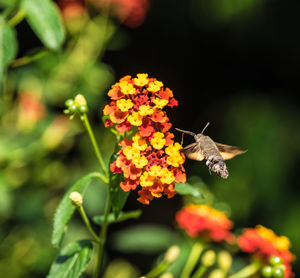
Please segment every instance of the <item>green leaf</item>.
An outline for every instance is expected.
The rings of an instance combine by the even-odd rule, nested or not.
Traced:
[[[54,247],[59,247],[60,244],[62,240],[65,228],[67,224],[75,210],[75,206],[74,206],[69,198],[70,193],[74,191],[76,191],[83,195],[85,190],[91,181],[92,178],[97,176],[97,173],[91,173],[87,175],[78,180],[65,194],[56,211],[54,218],[52,237],[51,241]]]
[[[163,226],[155,225],[139,225],[122,230],[118,232],[113,235],[112,243],[117,250],[124,252],[137,252],[141,253],[150,254],[156,253],[162,251],[166,249],[171,245],[178,241],[178,236],[169,229]]]
[[[16,34],[15,30],[8,25],[2,17],[0,17],[0,86],[1,86],[3,78],[3,76],[6,70],[7,65],[16,57],[18,45],[17,44]]]
[[[53,50],[58,50],[64,42],[65,36],[65,30],[59,13],[54,3],[50,0],[22,0],[22,7],[26,14],[26,18],[29,24],[33,30],[45,46]]]
[[[110,178],[109,176],[110,184],[110,191],[112,203],[112,206],[115,217],[115,219],[118,219],[119,215],[123,208],[130,193],[131,192],[124,192],[120,186],[120,184],[122,181],[122,175],[120,174],[114,174],[110,171]],[[116,145],[114,153],[111,157],[110,162],[111,163],[116,160],[117,156],[117,153],[120,147],[119,146],[117,142]]]
[[[183,195],[189,195],[199,200],[203,200],[204,198],[204,197],[201,191],[201,188],[197,187],[199,186],[194,186],[188,183],[179,183],[175,185],[175,190],[176,190],[178,194]]]
[[[88,240],[79,240],[81,241],[72,242],[63,248],[60,253],[56,258],[51,267],[47,278],[73,278],[82,277],[81,274],[85,269],[91,258],[93,248],[92,243]]]
[[[139,218],[142,212],[141,210],[134,210],[136,211],[122,212],[120,213],[118,218],[116,219],[114,214],[113,213],[109,214],[108,218],[108,222],[109,224],[121,222],[130,219],[134,219]],[[93,221],[97,224],[101,226],[102,225],[104,220],[104,216],[100,215],[102,216],[95,216],[93,217]]]

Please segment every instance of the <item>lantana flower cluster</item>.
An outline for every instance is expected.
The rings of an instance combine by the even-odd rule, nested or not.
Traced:
[[[120,185],[124,191],[134,190],[140,185],[138,193],[140,197],[137,199],[144,204],[148,204],[155,197],[160,198],[164,193],[169,198],[173,197],[176,193],[174,189],[175,183],[186,182],[185,170],[182,165],[185,159],[184,155],[180,151],[182,147],[179,143],[175,143],[173,139],[175,135],[168,131],[172,125],[163,109],[167,106],[172,107],[177,106],[178,102],[173,97],[173,93],[169,88],[163,89],[163,83],[153,78],[148,78],[148,74],[137,74],[137,77],[126,76],[116,83],[112,87],[108,94],[112,101],[104,108],[103,112],[107,119],[103,122],[106,127],[110,126],[121,133],[132,131],[136,132],[131,139],[126,138],[120,142],[121,149],[118,153],[118,158],[110,165],[110,169],[114,174],[123,173],[124,180]]]
[[[212,241],[217,242],[226,241],[232,243],[234,240],[234,235],[229,231],[233,226],[233,224],[224,213],[215,209],[208,205],[201,205],[191,204],[183,207],[176,215],[176,220],[180,228],[184,229],[190,237],[195,237],[200,236]]]
[[[285,236],[277,236],[272,230],[265,227],[261,225],[258,225],[254,228],[249,228],[245,229],[242,235],[238,239],[238,244],[243,252],[250,253],[266,262],[273,256],[278,256],[282,258],[285,269],[285,273],[284,277],[289,278],[294,277],[292,270],[291,264],[294,259],[294,255],[289,251],[290,245],[289,239]]]

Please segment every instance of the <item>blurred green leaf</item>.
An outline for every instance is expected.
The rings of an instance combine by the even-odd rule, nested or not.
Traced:
[[[73,278],[82,277],[81,274],[85,269],[90,260],[92,253],[93,246],[91,242],[87,240],[82,240],[80,241],[72,242],[63,248],[60,253],[56,258],[52,265],[49,273],[48,278]]]
[[[176,190],[178,194],[183,195],[190,195],[193,197],[198,199],[199,200],[203,200],[204,198],[204,197],[201,191],[201,188],[192,185],[188,183],[179,183],[175,185],[175,190]]]
[[[3,78],[6,68],[10,61],[12,61],[15,57],[17,53],[17,43],[16,34],[15,30],[8,25],[2,17],[0,17],[0,86],[1,86]]]
[[[53,246],[57,247],[60,245],[65,229],[65,227],[70,219],[75,210],[75,208],[71,201],[70,202],[69,196],[71,192],[76,191],[83,195],[85,190],[90,183],[92,178],[96,176],[98,174],[96,173],[91,173],[87,175],[78,180],[67,192],[64,196],[57,209],[54,218],[52,237],[51,241],[53,245]]]
[[[65,36],[65,30],[61,19],[58,11],[56,7],[52,1],[48,0],[38,0],[40,1],[32,0],[22,0],[22,6],[25,11],[27,20],[29,24],[33,30],[45,46],[53,50],[58,50],[64,42]]]
[[[120,186],[120,184],[122,181],[122,175],[120,174],[114,174],[110,171],[110,178],[109,176],[110,184],[110,191],[112,202],[112,206],[115,217],[115,219],[118,219],[119,215],[123,208],[130,193],[130,191],[128,192],[124,192]],[[110,164],[114,161],[115,161],[117,157],[117,153],[119,149],[119,147],[118,143],[116,143],[115,150],[110,160]]]
[[[134,219],[139,218],[142,213],[142,211],[140,210],[134,210],[136,211],[122,212],[120,213],[118,218],[117,219],[113,213],[109,214],[108,218],[108,222],[109,224],[121,222],[130,219]],[[103,222],[104,218],[104,216],[100,215],[102,216],[95,216],[93,217],[93,221],[97,224],[101,226]]]
[[[113,239],[113,244],[116,249],[120,251],[127,252],[136,252],[150,254],[156,253],[165,250],[177,240],[176,235],[169,229],[163,226],[153,225],[140,225],[125,229],[114,234]]]

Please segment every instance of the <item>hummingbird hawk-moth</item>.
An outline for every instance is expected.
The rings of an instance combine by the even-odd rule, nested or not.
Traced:
[[[182,141],[184,133],[193,136],[196,142],[183,147],[183,153],[190,159],[199,161],[206,160],[206,165],[208,166],[209,170],[214,172],[225,179],[229,176],[225,161],[232,158],[237,155],[242,154],[248,150],[242,148],[223,144],[215,142],[208,136],[205,136],[203,133],[209,124],[208,122],[200,134],[196,134],[192,132],[183,130],[176,128],[175,129],[183,133],[182,136]]]

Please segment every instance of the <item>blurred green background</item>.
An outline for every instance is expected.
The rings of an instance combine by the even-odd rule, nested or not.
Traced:
[[[299,216],[300,210],[298,178],[300,170],[299,152],[300,148],[299,112],[297,98],[299,92],[300,40],[298,35],[300,2],[296,0],[200,0],[177,1],[165,0],[135,1],[134,11],[142,10],[134,20],[128,20],[130,14],[115,13],[108,19],[101,4],[108,1],[93,0],[88,2],[67,0],[58,2],[63,13],[68,37],[61,52],[48,52],[42,57],[27,65],[9,68],[7,75],[6,92],[0,99],[0,242],[0,272],[6,277],[45,277],[57,252],[50,244],[53,214],[66,189],[78,178],[87,173],[96,170],[98,166],[87,136],[78,118],[71,121],[63,115],[64,101],[80,92],[86,97],[90,110],[89,115],[101,149],[107,161],[111,153],[113,136],[105,130],[101,122],[102,110],[108,99],[105,95],[111,85],[125,75],[145,72],[163,82],[174,91],[174,95],[179,101],[179,107],[169,112],[169,118],[175,127],[199,133],[207,122],[212,123],[205,133],[218,142],[247,148],[249,152],[228,162],[229,178],[224,181],[214,174],[210,175],[204,163],[189,161],[185,164],[188,177],[199,176],[219,201],[225,203],[231,208],[231,217],[237,228],[250,227],[261,224],[273,229],[277,234],[288,236],[292,243],[292,252],[300,258]],[[121,229],[131,227],[139,223],[150,223],[164,226],[175,231],[174,216],[183,203],[180,197],[153,200],[149,207],[136,202],[136,194],[132,193],[125,209],[141,208],[143,212],[141,219],[110,228],[109,239]],[[126,258],[143,273],[147,271],[153,262],[155,253],[141,255],[134,252],[129,255],[120,247],[116,247],[114,240],[108,240],[107,261],[121,257]],[[24,20],[16,27],[19,44],[18,58],[40,50],[42,45]],[[105,194],[104,185],[95,183],[89,188],[84,201],[87,212],[92,216],[103,212]],[[87,235],[79,219],[75,218],[70,224],[65,240],[83,237]],[[4,9],[13,2],[1,0],[0,5]],[[297,261],[294,265],[296,276],[300,274],[300,267]],[[185,145],[193,139],[185,136]],[[179,142],[181,136],[173,129]]]

